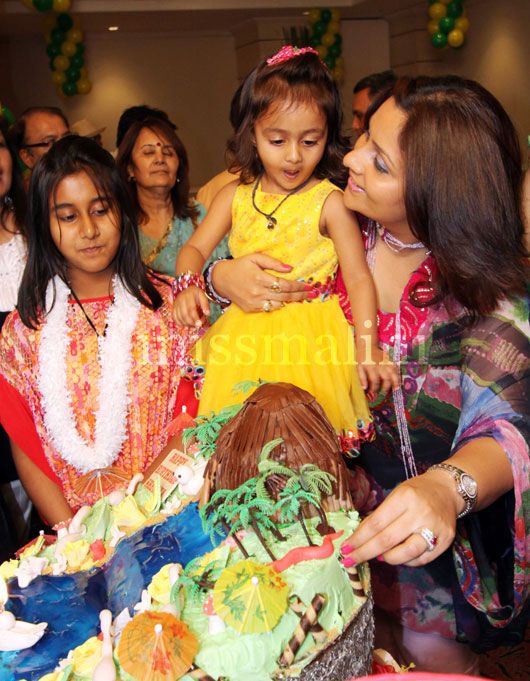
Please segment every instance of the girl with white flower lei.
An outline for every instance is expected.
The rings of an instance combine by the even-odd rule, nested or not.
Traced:
[[[173,295],[169,279],[149,272],[141,262],[136,228],[126,192],[111,156],[89,139],[71,136],[57,142],[34,171],[30,187],[28,240],[29,250],[16,312],[7,320],[0,342],[0,420],[9,434],[19,475],[40,513],[52,524],[68,518],[81,505],[91,500],[78,483],[80,477],[96,469],[117,468],[129,478],[146,468],[166,444],[168,426],[175,412],[181,359],[188,346],[188,335],[182,335],[170,318]]]

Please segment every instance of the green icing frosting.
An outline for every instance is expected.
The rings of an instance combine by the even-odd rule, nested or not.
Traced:
[[[292,635],[298,622],[298,616],[289,609],[272,631],[259,634],[240,634],[227,625],[224,632],[213,635],[208,634],[208,618],[202,613],[202,605],[188,599],[181,617],[194,632],[200,641],[200,649],[195,659],[195,663],[213,677],[226,677],[232,681],[269,681],[272,673],[278,669],[277,661]],[[317,593],[326,594],[326,604],[320,614],[319,622],[332,640],[342,632],[360,606],[360,601],[354,596],[348,575],[337,559],[341,543],[358,526],[358,515],[354,512],[347,514],[339,512],[328,514],[329,523],[337,530],[344,530],[344,535],[334,541],[335,551],[329,559],[305,561],[286,569],[282,574],[290,586],[290,593],[295,594],[308,606]],[[307,545],[299,525],[294,524],[282,532],[288,537],[286,542],[271,542],[272,551],[279,557],[285,555],[290,549]],[[304,662],[295,665],[289,670],[296,674],[320,651],[314,646],[313,638],[309,634],[296,657]],[[251,557],[268,564],[270,559],[254,534],[249,534],[242,540]],[[229,565],[244,559],[238,549],[231,554]],[[316,543],[321,543],[321,538],[313,531]],[[312,524],[316,524],[319,519],[313,519]]]

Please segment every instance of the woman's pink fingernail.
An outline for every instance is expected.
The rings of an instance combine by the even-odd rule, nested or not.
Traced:
[[[317,298],[319,294],[318,291],[314,291],[314,290],[306,297],[309,299],[313,299]]]
[[[288,264],[284,263],[281,263],[281,264],[283,268],[288,270],[292,270],[292,266]]]
[[[376,558],[378,561],[383,562],[385,561],[384,556],[381,554],[376,557]]]
[[[310,284],[305,284],[304,287],[304,291],[312,291],[314,290],[313,286],[309,285]]]
[[[346,568],[348,568],[353,566],[357,563],[356,562],[351,556],[348,556],[341,561],[343,566]]]
[[[351,553],[351,552],[353,549],[353,547],[349,544],[343,544],[341,547],[341,553],[346,554]]]

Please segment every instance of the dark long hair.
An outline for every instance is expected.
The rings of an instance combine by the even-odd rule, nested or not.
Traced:
[[[423,77],[400,78],[391,93],[381,96],[368,111],[370,116],[388,96],[393,96],[397,105],[407,116],[399,139],[405,167],[404,195],[407,219],[413,234],[430,249],[435,257],[440,271],[442,293],[449,293],[474,316],[491,313],[505,296],[524,292],[528,277],[527,254],[524,244],[524,229],[521,208],[522,174],[522,157],[516,131],[508,115],[496,98],[478,83],[455,76]]]
[[[68,282],[68,264],[56,246],[50,233],[50,200],[54,195],[58,185],[65,177],[83,172],[87,174],[101,195],[109,197],[110,206],[117,219],[121,234],[119,246],[115,258],[115,270],[127,290],[144,305],[155,311],[162,305],[162,298],[148,276],[140,255],[137,227],[127,192],[112,156],[93,140],[75,135],[71,135],[57,141],[35,166],[30,180],[28,218],[27,222],[28,258],[20,287],[17,307],[22,321],[28,327],[35,328],[40,324],[42,312],[46,309],[46,292],[48,284],[55,275],[59,275],[64,281]]]
[[[25,230],[26,208],[26,197],[24,189],[21,169],[18,161],[18,157],[10,131],[6,120],[0,116],[0,131],[3,136],[8,152],[11,158],[12,168],[12,173],[11,186],[4,200],[0,206],[0,223],[5,226],[5,221],[10,210],[13,210],[16,227],[24,234]]]
[[[315,176],[320,179],[327,178],[339,185],[344,186],[347,174],[341,160],[349,149],[347,139],[342,133],[342,107],[339,92],[329,71],[316,54],[306,53],[291,58],[279,64],[269,65],[265,59],[250,73],[242,84],[239,101],[240,114],[234,135],[229,139],[227,146],[227,164],[230,172],[239,172],[242,183],[250,182],[264,171],[254,144],[254,126],[258,118],[262,115],[276,102],[305,103],[316,104],[324,116],[327,124],[327,141],[323,156],[315,170]]]
[[[190,188],[188,156],[184,145],[169,122],[152,117],[133,123],[127,131],[119,147],[116,161],[122,177],[128,188],[132,203],[137,214],[139,223],[146,222],[148,217],[139,202],[137,189],[135,183],[128,181],[128,167],[132,162],[132,155],[134,146],[141,131],[146,128],[158,136],[165,138],[174,149],[178,157],[179,163],[176,182],[170,191],[174,214],[183,219],[190,217],[195,224],[199,214],[198,208],[195,202],[190,199]]]

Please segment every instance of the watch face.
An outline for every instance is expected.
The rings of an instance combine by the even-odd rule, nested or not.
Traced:
[[[475,480],[469,475],[463,474],[461,477],[461,484],[463,489],[468,496],[472,498],[472,499],[476,497],[477,493],[477,484]]]

